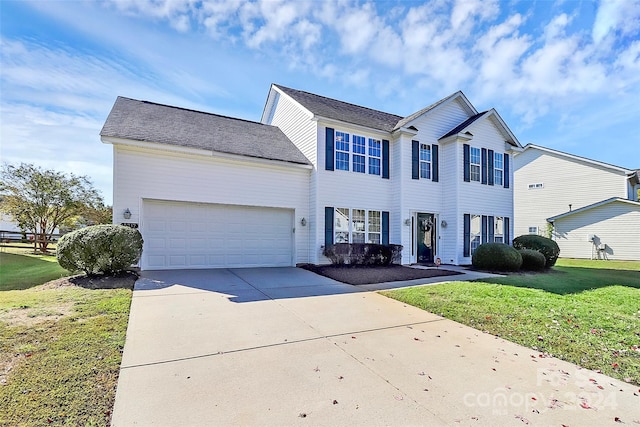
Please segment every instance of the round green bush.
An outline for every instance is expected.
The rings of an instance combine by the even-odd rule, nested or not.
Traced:
[[[512,247],[502,243],[487,243],[479,245],[472,257],[472,265],[478,269],[496,271],[518,271],[522,264],[522,258],[519,252]]]
[[[548,268],[554,266],[560,253],[560,249],[556,242],[546,237],[535,235],[523,235],[515,238],[513,241],[513,247],[517,249],[532,249],[541,253],[546,258],[545,267]]]
[[[138,230],[119,225],[96,225],[74,231],[61,237],[57,247],[57,259],[60,266],[70,271],[84,271],[87,275],[112,274],[126,270],[139,261],[142,252],[143,240]]]
[[[522,265],[520,269],[530,271],[540,271],[545,269],[546,261],[545,256],[541,253],[535,250],[534,249],[523,249],[517,249],[522,258]]]

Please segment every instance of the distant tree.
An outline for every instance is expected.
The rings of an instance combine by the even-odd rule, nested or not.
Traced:
[[[96,206],[85,206],[78,214],[71,217],[66,220],[60,225],[60,230],[71,231],[89,226],[107,224],[112,224],[112,207],[104,204],[100,204]]]
[[[104,206],[102,198],[89,179],[85,176],[77,176],[73,174],[67,174],[53,170],[43,169],[30,164],[21,163],[18,167],[4,163],[0,171],[0,193],[2,197],[0,204],[0,211],[7,213],[22,227],[34,235],[39,243],[39,250],[45,253],[54,230],[70,218],[92,210],[97,210]]]

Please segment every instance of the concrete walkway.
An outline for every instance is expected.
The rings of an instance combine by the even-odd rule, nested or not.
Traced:
[[[298,268],[251,269],[144,272],[135,287],[113,418],[112,426],[236,426],[442,425],[501,426],[539,425],[552,426],[620,425],[616,417],[627,425],[640,424],[640,391],[637,387],[580,368],[451,321],[354,286],[344,285]],[[449,279],[465,280],[460,274]]]

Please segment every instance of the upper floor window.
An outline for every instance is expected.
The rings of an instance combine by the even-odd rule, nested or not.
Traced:
[[[474,147],[470,147],[470,177],[471,181],[476,181],[480,182],[481,172],[481,149]]]
[[[426,144],[420,144],[419,153],[419,162],[420,178],[431,179],[431,149],[430,145]]]
[[[335,143],[336,169],[349,171],[349,134],[342,132],[336,131],[335,138]]]
[[[366,146],[366,142],[365,137],[353,135],[352,147],[353,155],[353,172],[365,173],[365,162]]]
[[[494,160],[493,164],[494,168],[494,185],[503,186],[503,175],[504,171],[503,154],[501,153],[494,153]]]
[[[381,141],[373,138],[369,138],[368,141],[369,167],[369,174],[380,175],[381,171]]]

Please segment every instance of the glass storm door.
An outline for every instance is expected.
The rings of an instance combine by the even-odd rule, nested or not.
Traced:
[[[417,230],[417,262],[423,264],[430,264],[434,262],[434,258],[436,247],[436,230],[434,214],[424,213],[417,213],[417,225],[416,223]]]

